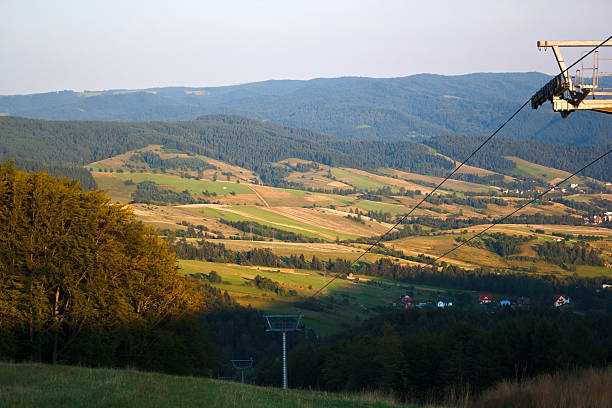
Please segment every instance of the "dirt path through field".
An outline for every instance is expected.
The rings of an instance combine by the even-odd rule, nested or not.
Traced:
[[[247,185],[258,197],[264,204],[265,206],[269,208],[270,207],[269,205],[263,197],[256,189],[251,186],[253,185]]]

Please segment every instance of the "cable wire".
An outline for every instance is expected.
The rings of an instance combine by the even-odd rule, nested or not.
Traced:
[[[561,181],[552,186],[547,190],[537,195],[536,197],[522,205],[502,218],[494,222],[489,226],[477,234],[453,248],[444,253],[432,261],[431,261],[425,266],[430,266],[439,260],[476,238],[480,236],[490,229],[512,216],[527,206],[531,204],[570,179],[574,176],[603,158],[612,152],[612,148],[605,153],[592,161]]]
[[[451,172],[431,191],[422,199],[406,214],[387,231],[378,238],[376,242],[369,247],[362,253],[350,264],[349,268],[351,268],[362,258],[383,240],[383,238],[405,221],[411,214],[437,190],[486,144],[495,136],[531,102],[531,96],[504,122],[488,137],[465,159]],[[562,75],[568,71],[611,39],[612,35],[610,36],[573,63],[558,75]],[[313,294],[309,297],[314,298],[323,290],[340,276],[336,275]],[[525,208],[520,206],[519,210]],[[441,258],[439,256],[434,262]],[[549,189],[546,193],[550,191]]]

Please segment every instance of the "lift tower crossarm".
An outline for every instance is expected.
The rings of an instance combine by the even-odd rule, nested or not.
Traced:
[[[580,40],[562,41],[554,41],[547,40],[545,41],[538,41],[537,46],[541,48],[557,46],[562,47],[595,47],[601,44],[601,41],[584,41]],[[610,40],[605,43],[600,46],[612,46],[612,40]]]
[[[572,112],[576,110],[594,110],[606,113],[612,113],[612,99],[596,99],[596,95],[600,97],[610,95],[606,90],[598,90],[599,68],[599,58],[597,50],[594,54],[593,68],[589,68],[593,73],[593,84],[584,84],[584,72],[581,72],[581,81],[578,81],[578,72],[574,83],[561,52],[561,47],[605,47],[612,46],[612,40],[609,39],[603,43],[599,41],[583,41],[579,40],[563,41],[537,41],[538,49],[551,47],[553,51],[561,72],[534,95],[531,99],[532,108],[536,109],[547,101],[552,101],[554,112],[560,112],[563,117],[567,117]]]

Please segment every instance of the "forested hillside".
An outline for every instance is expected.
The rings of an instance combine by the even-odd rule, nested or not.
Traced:
[[[432,152],[428,146],[453,159],[462,160],[480,143],[480,138],[460,135],[444,135],[425,140],[423,144],[412,141],[385,141],[340,139],[310,130],[284,127],[242,117],[227,115],[210,115],[193,121],[128,123],[81,121],[51,121],[11,117],[0,117],[0,160],[11,158],[31,159],[46,163],[73,163],[83,165],[152,144],[159,144],[191,153],[200,154],[253,170],[264,176],[274,170],[269,164],[293,157],[328,165],[367,169],[387,167],[425,174],[444,175],[454,166],[450,161]],[[551,144],[520,141],[507,138],[496,138],[471,160],[469,164],[503,173],[511,171],[516,165],[502,156],[515,156],[544,166],[573,171],[603,152],[603,146],[587,146],[567,147]],[[606,158],[588,169],[585,175],[605,181],[612,179],[612,158]]]
[[[504,172],[515,167],[513,162],[503,156],[515,156],[534,163],[571,172],[575,171],[604,153],[612,147],[612,137],[607,141],[608,145],[564,146],[548,143],[538,143],[526,141],[519,141],[508,138],[496,138],[487,144],[486,148],[479,152],[471,158],[469,164],[478,167],[500,172]],[[460,135],[443,135],[425,140],[423,143],[435,149],[442,154],[460,161],[466,157],[482,143],[483,138]],[[609,181],[612,177],[612,157],[607,156],[584,171],[583,175],[602,180]]]
[[[426,147],[418,143],[407,141],[400,142],[352,141],[343,140],[307,130],[283,127],[241,117],[217,115],[203,117],[196,121],[176,122],[123,123],[76,121],[45,121],[10,117],[0,118],[0,159],[19,157],[44,161],[69,162],[85,164],[152,144],[161,144],[188,152],[200,154],[250,169],[259,170],[270,163],[293,157],[309,160],[328,165],[367,168],[390,166],[411,171],[432,172],[448,171],[453,165],[450,161],[433,153]]]
[[[237,114],[292,127],[307,128],[342,138],[398,140],[455,133],[472,134],[484,134],[495,128],[512,112],[550,79],[542,73],[515,73],[493,74],[480,73],[458,76],[446,76],[427,74],[384,79],[349,77],[300,81],[270,81],[223,87],[193,88],[173,87],[131,91],[120,90],[82,93],[67,91],[34,95],[0,96],[0,113],[35,118],[54,119],[129,121],[165,121],[192,120],[204,114]],[[506,136],[572,145],[602,143],[609,141],[608,132],[612,123],[612,118],[597,113],[581,112],[564,120],[547,106],[536,111],[526,110],[516,119]]]

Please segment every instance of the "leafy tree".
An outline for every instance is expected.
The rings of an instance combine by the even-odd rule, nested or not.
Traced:
[[[172,359],[157,359],[151,351],[173,353],[191,347],[180,332],[188,330],[203,343],[195,361],[181,369],[169,367],[180,372],[199,372],[211,363],[204,331],[190,316],[201,312],[207,303],[204,293],[178,273],[176,256],[152,231],[135,218],[128,208],[109,204],[109,198],[101,191],[83,192],[76,181],[54,178],[45,173],[28,174],[15,170],[10,162],[0,165],[0,336],[0,355],[6,358],[93,364],[132,364],[150,368],[164,368]]]

